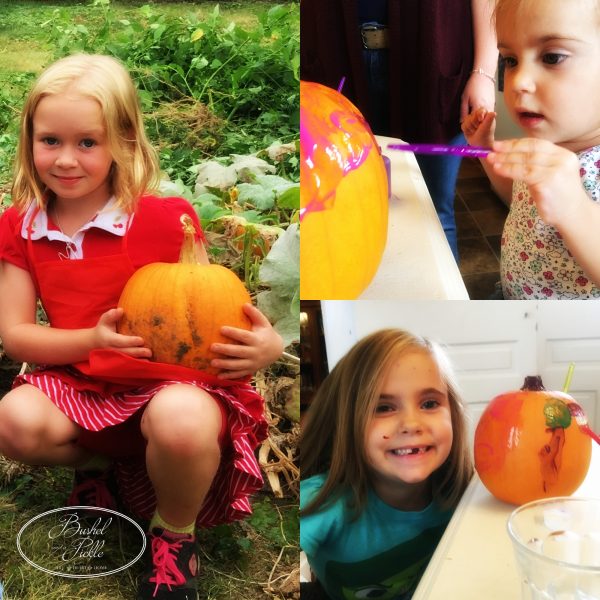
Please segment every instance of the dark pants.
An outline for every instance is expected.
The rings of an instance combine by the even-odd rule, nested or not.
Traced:
[[[443,229],[456,261],[459,261],[454,205],[456,189],[456,183],[461,161],[461,157],[446,156],[416,155],[416,158],[431,196]],[[466,143],[462,132],[450,141],[450,145],[457,145]]]
[[[418,163],[431,196],[448,243],[457,263],[459,259],[454,208],[456,184],[461,158],[452,156],[433,156],[417,155]],[[365,50],[363,52],[363,59],[365,64],[370,96],[370,115],[369,124],[374,134],[389,135],[389,115],[388,54],[387,50]],[[466,140],[461,132],[453,139],[448,142],[453,145],[464,144]],[[433,140],[409,140],[414,143],[427,143]]]

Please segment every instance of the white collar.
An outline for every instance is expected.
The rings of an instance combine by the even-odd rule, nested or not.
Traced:
[[[82,226],[71,238],[58,229],[48,229],[48,216],[46,210],[39,210],[35,216],[31,228],[31,239],[35,240],[46,237],[51,241],[57,240],[67,242],[71,242],[76,238],[81,237],[84,232],[93,227],[102,229],[112,234],[122,237],[126,234],[127,227],[128,215],[122,208],[115,206],[116,202],[114,196],[109,199],[104,208],[97,213],[90,221]],[[28,225],[37,208],[36,202],[32,202],[29,207],[26,213],[21,230],[21,234],[23,238],[27,239],[28,235]]]

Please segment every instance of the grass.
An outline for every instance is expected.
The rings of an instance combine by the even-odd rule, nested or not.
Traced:
[[[262,493],[255,498],[253,515],[246,521],[199,531],[201,548],[200,599],[205,600],[218,600],[243,597],[249,600],[269,598],[281,599],[294,597],[297,587],[298,533],[297,506],[290,500],[275,500],[270,494]],[[0,458],[0,482],[4,474],[5,479],[0,488],[0,578],[5,590],[4,600],[130,600],[135,597],[137,581],[142,569],[141,560],[126,570],[108,576],[88,579],[74,579],[50,575],[27,564],[17,551],[16,540],[19,531],[29,520],[46,511],[62,506],[71,484],[71,470],[62,468],[23,468]],[[117,565],[124,564],[139,551],[131,536],[108,540],[103,552]],[[27,548],[35,548],[38,539],[28,540]],[[40,549],[48,541],[40,538]],[[121,555],[129,557],[119,564]],[[5,478],[12,471],[9,482]],[[133,539],[139,543],[137,535]]]
[[[24,72],[39,73],[52,57],[52,50],[42,34],[51,26],[55,11],[69,11],[75,23],[85,23],[92,29],[102,18],[102,6],[92,6],[93,2],[53,1],[9,0],[0,4],[0,73],[20,73]],[[168,3],[137,0],[111,2],[111,5],[118,19],[125,20],[132,17],[140,6],[149,5],[159,9],[167,17],[176,18],[182,14],[196,14],[200,20],[205,19],[214,9],[216,2],[172,2]],[[253,13],[261,8],[267,8],[273,5],[273,1],[258,0],[251,3],[251,11],[246,2],[223,2],[219,3],[221,14],[226,18],[244,27],[253,27],[258,21]]]
[[[14,0],[0,5],[0,184],[2,193],[8,185],[16,144],[19,117],[25,94],[35,76],[58,56],[81,50],[113,54],[126,63],[138,85],[149,133],[161,156],[161,161],[172,178],[182,178],[188,185],[192,183],[191,166],[211,156],[258,152],[276,141],[290,142],[298,137],[298,84],[299,11],[295,2],[283,5],[263,0],[242,3],[113,1],[107,0],[51,2]],[[181,101],[187,101],[197,113],[193,133],[181,117]]]

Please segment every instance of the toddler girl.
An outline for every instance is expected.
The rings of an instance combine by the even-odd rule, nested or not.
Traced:
[[[493,147],[493,152],[481,161],[496,191],[511,206],[501,241],[501,275],[503,294],[506,299],[559,299],[600,297],[600,115],[597,104],[600,93],[600,2],[596,0],[497,0],[495,17],[499,51],[505,66],[504,97],[508,110],[527,138],[494,142],[495,114],[480,107],[463,121],[462,127],[469,144]]]
[[[73,55],[51,65],[37,80],[25,103],[12,195],[13,204],[0,220],[0,333],[6,352],[15,359],[38,364],[37,369],[16,379],[13,390],[0,401],[0,453],[28,464],[67,465],[77,468],[70,505],[119,506],[149,520],[149,564],[139,586],[138,599],[196,599],[198,556],[195,528],[238,519],[249,513],[248,495],[261,486],[261,475],[252,450],[266,434],[261,399],[246,382],[235,381],[274,361],[282,352],[282,341],[259,311],[248,304],[244,309],[252,324],[252,331],[222,328],[233,344],[215,344],[213,350],[223,355],[211,364],[226,371],[220,379],[195,371],[135,360],[152,357],[142,338],[117,334],[116,327],[123,311],[116,306],[123,286],[134,271],[149,262],[177,262],[183,238],[181,216],[189,215],[200,233],[197,215],[184,199],[151,196],[158,174],[156,157],[146,138],[135,87],[121,63],[107,56]],[[112,355],[121,371],[118,383],[91,377],[88,356],[99,349]],[[40,298],[51,326],[36,325],[36,303]],[[134,367],[138,375],[129,382],[121,375]]]
[[[300,543],[316,576],[330,598],[410,598],[472,474],[472,463],[466,440],[465,416],[448,361],[436,344],[401,330],[387,329],[372,334],[357,343],[338,363],[320,387],[308,412],[301,441],[301,486]]]

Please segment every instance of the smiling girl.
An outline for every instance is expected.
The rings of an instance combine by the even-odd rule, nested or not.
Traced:
[[[518,140],[494,141],[495,113],[480,108],[465,118],[462,127],[469,144],[493,147],[493,152],[481,161],[495,189],[511,207],[501,241],[501,274],[503,294],[506,299],[568,299],[600,297],[600,113],[597,106],[600,95],[600,2],[596,0],[498,0],[495,14],[499,51],[505,66],[504,98],[510,115],[527,136]]]
[[[63,58],[47,68],[34,84],[23,110],[11,206],[0,218],[0,334],[5,352],[16,360],[38,364],[34,371],[18,376],[13,389],[0,400],[0,454],[28,464],[72,466],[75,470],[75,483],[68,504],[125,510],[148,522],[146,568],[139,581],[137,600],[192,600],[197,598],[199,549],[196,528],[236,520],[250,513],[249,495],[263,484],[253,449],[267,434],[260,396],[242,377],[276,360],[282,349],[281,339],[260,311],[249,304],[243,307],[252,324],[251,332],[225,326],[221,332],[233,342],[211,347],[221,355],[210,366],[225,369],[216,380],[195,369],[184,373],[168,366],[147,361],[153,354],[140,337],[119,334],[116,327],[124,311],[117,306],[123,286],[137,269],[151,262],[177,262],[183,240],[182,215],[195,222],[202,263],[208,263],[199,221],[193,207],[182,198],[160,198],[151,192],[157,185],[158,163],[145,133],[136,87],[122,64],[108,56],[79,54]],[[112,357],[112,382],[91,377],[90,353],[100,349]],[[37,300],[41,300],[51,326],[36,322]]]
[[[339,362],[321,386],[308,413],[301,440],[301,547],[306,553],[312,569],[329,598],[344,599],[362,598],[399,599],[410,598],[472,474],[472,463],[466,440],[465,416],[449,362],[439,347],[427,340],[401,330],[387,329],[372,334],[357,343]]]

